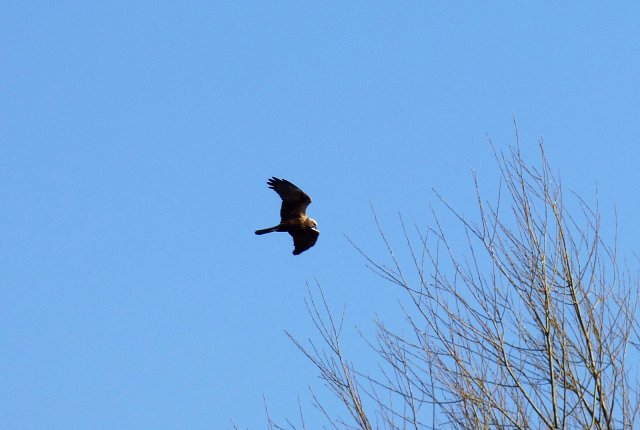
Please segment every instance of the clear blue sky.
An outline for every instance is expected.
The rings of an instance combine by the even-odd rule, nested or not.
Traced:
[[[518,121],[523,151],[534,155],[538,139],[544,138],[549,157],[567,187],[592,200],[597,186],[605,222],[612,223],[616,208],[622,251],[638,250],[640,207],[640,5],[636,2],[543,2],[318,2],[10,1],[0,8],[0,422],[3,429],[224,429],[234,420],[241,428],[264,428],[263,395],[276,418],[296,417],[298,396],[309,410],[308,384],[323,392],[315,371],[284,336],[285,328],[303,338],[314,334],[304,310],[305,283],[319,280],[336,309],[346,304],[349,324],[367,330],[375,313],[400,318],[393,290],[369,272],[344,234],[375,255],[381,250],[368,204],[373,203],[391,234],[397,229],[397,213],[427,224],[434,187],[461,209],[472,211],[472,169],[492,194],[496,173],[486,135],[501,149],[514,142],[513,116]],[[314,200],[309,209],[322,233],[316,247],[295,258],[287,235],[254,236],[253,231],[276,222],[279,200],[264,182],[271,176],[285,177],[305,189]],[[352,344],[354,356],[367,354],[367,346]]]

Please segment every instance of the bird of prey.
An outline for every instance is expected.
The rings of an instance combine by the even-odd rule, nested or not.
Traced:
[[[293,255],[297,255],[314,246],[318,238],[319,234],[316,221],[306,215],[306,209],[311,202],[311,198],[299,188],[287,180],[273,177],[266,182],[282,199],[282,204],[280,212],[281,222],[276,226],[255,231],[255,235],[260,235],[273,232],[287,232],[293,237],[294,247]]]

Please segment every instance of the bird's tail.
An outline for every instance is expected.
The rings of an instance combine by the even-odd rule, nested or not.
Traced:
[[[277,231],[278,226],[274,226],[269,228],[257,230],[255,232],[256,235],[262,235],[268,233]]]

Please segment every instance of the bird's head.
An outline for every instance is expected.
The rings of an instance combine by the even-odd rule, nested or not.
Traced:
[[[310,218],[309,217],[308,221],[311,229],[318,231],[317,228],[317,223],[314,219]]]

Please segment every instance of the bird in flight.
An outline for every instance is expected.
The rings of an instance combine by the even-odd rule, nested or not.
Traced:
[[[297,255],[314,246],[318,238],[319,234],[316,221],[306,215],[306,209],[311,202],[311,198],[299,188],[287,180],[273,177],[266,182],[282,199],[282,204],[280,212],[281,222],[276,226],[255,231],[255,235],[260,235],[273,232],[287,232],[293,237],[294,247],[293,255]]]

